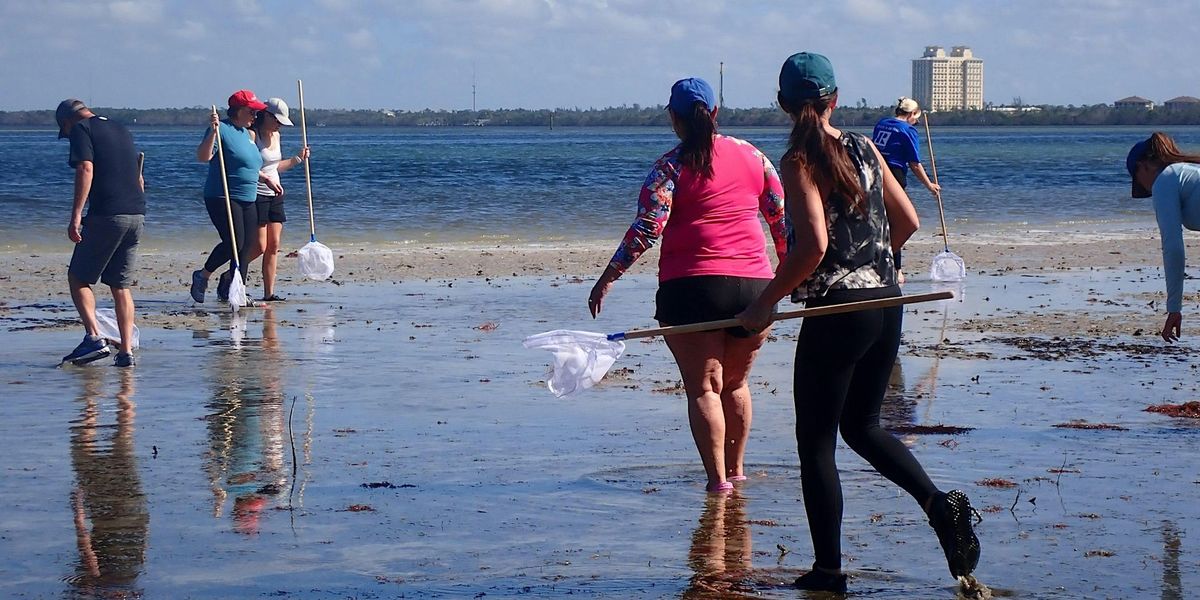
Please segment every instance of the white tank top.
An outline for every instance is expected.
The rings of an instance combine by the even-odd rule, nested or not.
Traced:
[[[264,145],[268,142],[263,137],[256,138],[256,144],[259,148],[263,163],[261,173],[270,180],[278,185],[280,181],[278,170],[278,166],[282,156],[280,147],[271,148]],[[273,197],[277,194],[264,182],[260,180],[257,185],[257,194],[263,196]]]

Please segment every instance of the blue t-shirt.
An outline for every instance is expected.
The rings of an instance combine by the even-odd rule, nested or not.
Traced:
[[[873,131],[872,140],[880,151],[888,165],[899,168],[906,174],[910,163],[919,163],[919,138],[916,129],[905,121],[894,117],[889,117],[878,122]]]
[[[93,179],[88,198],[88,215],[144,215],[146,206],[144,194],[139,183],[138,155],[131,133],[122,125],[105,117],[95,116],[80,121],[69,130],[70,148],[68,163],[73,168],[85,161],[93,162]]]
[[[1182,303],[1185,257],[1185,250],[1182,229],[1200,230],[1200,165],[1188,163],[1175,163],[1165,168],[1155,180],[1152,189],[1152,199],[1159,228],[1167,287],[1167,312],[1180,312]]]
[[[243,202],[252,202],[256,200],[259,172],[262,167],[262,157],[255,143],[250,139],[250,129],[236,127],[223,120],[219,125],[229,189],[230,199]],[[214,139],[214,156],[210,161],[204,192],[205,198],[224,198],[224,191],[221,181],[221,169],[219,160],[215,153],[216,143]],[[210,129],[206,128],[204,135],[208,135]]]

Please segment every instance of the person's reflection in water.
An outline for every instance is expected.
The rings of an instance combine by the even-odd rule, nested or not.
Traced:
[[[69,579],[79,597],[142,597],[136,583],[145,561],[149,519],[147,503],[141,487],[134,447],[135,393],[135,373],[131,370],[116,370],[115,375],[119,380],[116,402],[115,426],[103,422],[106,374],[114,374],[110,369],[81,369],[82,389],[79,397],[80,417],[71,424],[71,458],[76,480],[71,499],[79,557],[75,575]]]
[[[1162,600],[1181,600],[1185,597],[1182,590],[1180,567],[1181,539],[1182,534],[1172,521],[1162,521],[1162,535],[1164,547],[1163,562],[1163,575],[1161,596]]]
[[[887,390],[881,408],[880,416],[881,424],[886,428],[901,425],[909,425],[915,423],[915,409],[917,402],[906,393],[906,384],[901,360],[898,356],[890,376]]]
[[[746,517],[746,499],[736,490],[730,493],[708,495],[697,528],[693,534],[688,563],[694,573],[681,597],[691,600],[749,597],[754,591],[745,581],[751,573],[751,558],[752,554],[750,525]]]
[[[261,342],[256,349],[253,340],[238,349],[223,349],[216,353],[213,365],[216,388],[212,399],[207,406],[210,447],[206,468],[214,496],[214,516],[219,517],[223,514],[228,497],[233,496],[232,514],[235,532],[253,534],[259,531],[261,516],[275,498],[285,495],[288,479],[285,471],[283,450],[285,433],[284,408],[281,379],[282,359],[278,345],[275,317],[270,307],[263,311],[263,325]]]

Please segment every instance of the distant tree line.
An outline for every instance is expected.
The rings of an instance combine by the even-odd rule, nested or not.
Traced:
[[[389,111],[373,110],[309,109],[306,114],[308,126],[533,126],[537,127],[618,126],[662,126],[666,123],[663,106],[634,106],[598,108],[521,109]],[[1200,125],[1200,106],[1177,109],[1156,108],[1152,110],[1129,108],[1118,109],[1106,104],[1079,106],[1018,106],[1009,111],[992,110],[944,111],[933,114],[931,120],[938,125],[988,126],[1135,125]],[[203,107],[156,109],[96,108],[95,112],[138,126],[203,126],[207,119],[208,108]],[[719,122],[727,126],[789,126],[789,118],[776,106],[757,108],[725,108],[720,111]],[[867,107],[864,99],[855,106],[839,107],[834,114],[836,123],[845,126],[871,126],[880,119],[892,115],[891,107]],[[54,124],[53,110],[34,111],[0,111],[0,126],[43,127],[52,128]]]

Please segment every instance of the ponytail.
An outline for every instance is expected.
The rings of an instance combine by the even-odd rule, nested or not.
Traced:
[[[780,94],[778,99],[781,108],[792,116],[795,121],[789,136],[788,147],[783,158],[784,162],[793,162],[805,172],[813,182],[828,184],[834,193],[843,197],[848,206],[865,211],[861,204],[864,193],[859,179],[858,172],[841,142],[825,133],[821,118],[836,98],[836,93],[818,98],[790,101]]]
[[[712,163],[713,143],[713,138],[716,132],[716,124],[713,116],[703,102],[695,102],[690,115],[675,115],[682,125],[683,134],[680,146],[680,160],[683,165],[695,171],[704,179],[711,178],[713,173]]]
[[[1176,144],[1173,139],[1163,132],[1154,132],[1147,141],[1146,151],[1140,160],[1151,160],[1160,164],[1164,167],[1176,163],[1182,162],[1200,164],[1200,155],[1183,153]]]

